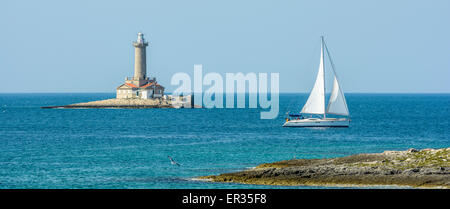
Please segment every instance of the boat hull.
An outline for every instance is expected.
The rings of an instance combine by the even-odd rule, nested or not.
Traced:
[[[283,127],[349,127],[349,121],[348,119],[336,118],[328,118],[324,119],[314,118],[309,118],[305,119],[300,119],[290,120],[283,124]]]

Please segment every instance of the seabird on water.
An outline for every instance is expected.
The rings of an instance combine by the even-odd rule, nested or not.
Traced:
[[[169,160],[170,160],[172,165],[175,165],[180,166],[180,164],[174,161],[172,157],[168,156]]]

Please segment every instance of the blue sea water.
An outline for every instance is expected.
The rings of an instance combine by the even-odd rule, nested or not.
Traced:
[[[450,94],[346,94],[352,120],[350,128],[282,128],[286,110],[299,110],[306,100],[307,94],[280,94],[280,113],[278,119],[268,120],[260,120],[260,109],[54,109],[41,109],[40,106],[61,105],[111,98],[115,94],[79,94],[0,94],[0,188],[317,188],[315,187],[285,187],[203,182],[191,179],[195,177],[242,170],[263,163],[295,158],[328,158],[344,156],[359,153],[374,153],[389,150],[405,150],[409,148],[435,148],[450,147]],[[178,167],[170,164],[168,154],[183,166]]]

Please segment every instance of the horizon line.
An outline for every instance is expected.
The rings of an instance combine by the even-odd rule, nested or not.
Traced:
[[[116,92],[102,92],[98,91],[100,92],[0,92],[0,94],[46,94],[44,93],[53,94],[62,94],[66,93],[68,94],[72,93],[77,94],[97,94],[101,93],[104,94],[116,94]],[[450,92],[346,92],[343,94],[450,94]],[[311,92],[289,92],[285,91],[287,92],[278,92],[281,94],[308,94]],[[172,92],[168,92],[167,94],[172,94]],[[250,92],[245,92],[246,95]],[[239,92],[235,92],[233,93],[237,93]]]

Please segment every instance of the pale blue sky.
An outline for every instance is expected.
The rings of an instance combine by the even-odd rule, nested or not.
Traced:
[[[2,0],[0,6],[0,92],[113,92],[126,76],[132,76],[134,52],[131,42],[136,39],[136,32],[142,31],[151,45],[147,59],[149,76],[155,76],[170,92],[177,87],[169,85],[171,76],[177,72],[193,73],[193,64],[204,64],[204,73],[211,72],[276,72],[280,73],[280,91],[285,92],[309,92],[315,79],[320,35],[324,35],[333,57],[345,92],[450,92],[450,0],[420,1],[343,1],[294,1],[230,0],[224,1],[200,0],[122,1],[36,1]]]

